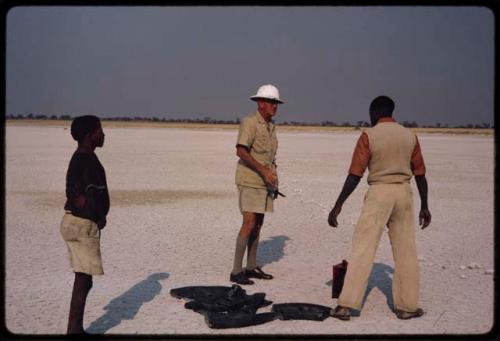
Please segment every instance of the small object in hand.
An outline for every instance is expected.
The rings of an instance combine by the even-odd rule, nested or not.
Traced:
[[[278,196],[279,195],[283,197],[287,197],[284,194],[279,191],[277,187],[270,185],[265,186],[267,187],[268,194],[273,198],[273,200],[277,198]]]

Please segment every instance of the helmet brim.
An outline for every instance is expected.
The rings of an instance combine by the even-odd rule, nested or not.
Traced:
[[[281,104],[285,103],[282,100],[274,98],[263,97],[259,96],[253,96],[249,98],[252,99],[250,100],[256,101],[260,99],[275,101]]]

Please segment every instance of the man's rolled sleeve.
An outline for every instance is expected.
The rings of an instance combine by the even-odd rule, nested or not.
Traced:
[[[246,147],[249,148],[252,146],[255,136],[254,130],[252,129],[251,124],[248,119],[245,119],[241,121],[237,140],[236,146],[241,145]]]
[[[411,166],[413,174],[417,176],[418,175],[425,175],[426,171],[425,165],[418,138],[416,138],[416,143],[412,154],[411,161]]]
[[[368,165],[370,158],[369,142],[367,134],[364,131],[359,138],[353,153],[351,164],[348,173],[361,177],[362,177]]]

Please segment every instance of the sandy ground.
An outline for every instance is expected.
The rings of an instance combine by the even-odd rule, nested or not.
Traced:
[[[476,334],[488,332],[493,324],[494,275],[487,273],[494,268],[494,137],[490,136],[419,134],[428,171],[429,199],[433,220],[428,229],[416,232],[421,271],[421,305],[427,313],[421,319],[399,321],[392,312],[391,284],[393,261],[387,234],[382,235],[362,312],[347,322],[329,318],[324,321],[274,321],[263,325],[236,329],[213,330],[206,325],[202,316],[183,307],[184,302],[169,296],[169,289],[191,285],[230,285],[228,278],[232,265],[236,235],[241,223],[234,180],[236,131],[105,127],[106,143],[97,153],[107,172],[112,204],[101,242],[105,275],[96,277],[88,298],[84,325],[88,332],[110,334],[327,334]],[[63,214],[65,175],[75,145],[68,130],[61,126],[6,125],[5,323],[8,329],[15,334],[65,334],[73,277],[58,226]],[[255,286],[244,286],[248,293],[264,292],[273,303],[302,302],[331,305],[331,266],[348,257],[352,234],[367,186],[365,177],[344,206],[337,229],[330,228],[326,221],[328,213],[341,188],[359,132],[331,133],[279,132],[278,160],[281,189],[288,197],[276,200],[274,213],[266,215],[257,261],[276,278],[271,281],[257,281]],[[413,181],[415,207],[419,207],[418,192]]]

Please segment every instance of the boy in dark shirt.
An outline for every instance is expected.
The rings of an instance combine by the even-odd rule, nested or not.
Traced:
[[[83,327],[83,320],[86,298],[92,286],[92,275],[103,275],[100,247],[100,231],[106,224],[106,216],[109,210],[109,195],[106,182],[105,171],[94,152],[96,147],[102,147],[104,143],[104,135],[99,118],[95,116],[87,115],[74,118],[71,127],[71,135],[78,142],[78,146],[70,161],[66,177],[66,195],[67,199],[64,208],[66,212],[61,223],[61,233],[68,248],[71,267],[75,273],[75,277],[70,307],[67,334],[85,334]]]

